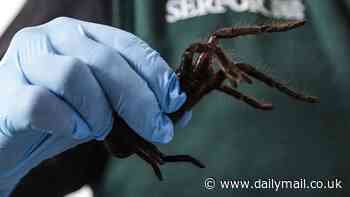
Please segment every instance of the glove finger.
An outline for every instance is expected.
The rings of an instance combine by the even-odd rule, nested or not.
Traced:
[[[7,110],[3,109],[6,113],[1,113],[9,121],[6,125],[7,131],[10,136],[15,132],[27,131],[31,129],[56,135],[69,136],[76,139],[81,139],[92,136],[92,133],[86,123],[75,110],[62,100],[56,96],[47,89],[43,87],[32,85],[26,85],[20,88],[19,88],[13,92],[14,95],[7,96]],[[16,97],[17,99],[12,99]]]
[[[74,57],[79,59],[88,65],[96,78],[101,85],[114,109],[128,124],[135,131],[149,141],[165,143],[169,142],[173,136],[173,125],[170,119],[163,113],[153,92],[145,81],[133,70],[125,59],[114,49],[94,41],[85,36],[78,31],[69,32],[70,45],[60,40],[61,36],[53,33],[49,33],[50,39],[54,48],[61,54]],[[80,46],[73,48],[71,46]]]
[[[24,175],[23,171],[30,169],[43,160],[55,155],[75,145],[92,139],[91,132],[86,124],[74,110],[69,107],[66,103],[54,95],[47,89],[42,87],[29,85],[23,85],[10,92],[2,95],[4,102],[6,98],[6,104],[2,104],[0,113],[0,156],[6,156],[6,160],[0,161],[0,173],[6,172],[6,175],[1,174],[1,176],[14,177]]]
[[[68,29],[75,30],[80,26],[83,30],[81,33],[85,34],[92,39],[102,44],[115,49],[127,60],[129,64],[148,84],[156,96],[164,112],[169,113],[173,112],[179,109],[185,101],[186,97],[185,93],[181,91],[179,82],[178,81],[176,75],[160,55],[139,38],[132,34],[115,28],[103,25],[86,22],[68,18],[60,18],[48,24],[47,27],[54,32],[57,25],[64,26]],[[71,39],[68,32],[67,38]],[[62,35],[61,38],[65,36]]]
[[[69,128],[71,118],[69,117],[74,115],[75,122],[81,122],[79,125],[85,124],[79,113],[77,113],[61,99],[54,95],[46,88],[42,86],[31,85],[29,79],[34,78],[40,82],[39,78],[46,80],[53,75],[47,69],[50,65],[50,69],[57,74],[57,67],[53,66],[54,62],[59,60],[55,59],[50,62],[47,60],[42,62],[47,64],[46,70],[38,71],[32,71],[36,66],[41,67],[44,65],[32,64],[45,56],[53,53],[53,50],[45,33],[38,28],[31,27],[25,28],[18,32],[16,34],[12,40],[8,50],[0,63],[0,73],[1,71],[0,87],[2,94],[0,98],[0,117],[11,120],[10,130],[14,131],[30,129],[29,127],[40,128],[44,131],[59,131],[68,132],[68,136],[73,134]],[[86,132],[90,128],[81,130],[91,136],[91,132]],[[25,67],[29,65],[35,65],[32,68]],[[26,71],[31,75],[25,76],[25,71]],[[38,122],[38,125],[32,125],[33,122]],[[62,79],[61,83],[68,81]],[[24,67],[22,63],[26,63]],[[67,116],[67,122],[65,118]]]
[[[112,113],[108,102],[100,86],[88,67],[81,61],[73,57],[51,54],[43,52],[35,52],[38,53],[28,58],[22,58],[21,61],[22,69],[25,76],[29,83],[47,88],[66,102],[79,113],[92,131],[95,138],[100,140],[104,138],[111,129],[113,120],[112,119]]]

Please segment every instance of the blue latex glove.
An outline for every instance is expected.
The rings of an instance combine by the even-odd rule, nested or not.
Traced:
[[[173,136],[173,124],[166,114],[176,111],[186,101],[186,95],[180,91],[179,83],[174,73],[160,56],[146,44],[134,35],[112,27],[80,21],[68,18],[58,18],[46,24],[23,29],[15,35],[5,56],[1,61],[0,72],[0,197],[6,197],[21,178],[31,169],[42,161],[77,145],[94,139],[103,140],[111,129],[113,121],[112,110],[116,111],[137,133],[149,141],[164,143],[169,142]],[[190,112],[182,118],[183,126],[191,117]]]

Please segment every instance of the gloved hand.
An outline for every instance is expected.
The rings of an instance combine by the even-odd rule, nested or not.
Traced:
[[[112,111],[116,111],[136,132],[147,140],[154,142],[168,143],[173,137],[173,124],[166,114],[176,111],[186,101],[186,95],[180,91],[179,83],[175,74],[160,56],[146,44],[134,35],[112,27],[80,21],[68,18],[58,18],[46,24],[23,29],[15,35],[7,52],[0,63],[0,197],[6,196],[26,173],[42,161],[77,145],[94,139],[103,140],[112,127]],[[189,111],[184,117],[181,124],[185,125],[191,116]]]

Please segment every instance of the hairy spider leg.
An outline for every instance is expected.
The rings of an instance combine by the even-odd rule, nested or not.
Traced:
[[[198,160],[188,155],[162,155],[162,158],[165,163],[172,162],[187,162],[191,163],[196,166],[200,168],[205,168],[205,165],[203,164]]]
[[[319,98],[312,96],[308,96],[301,93],[299,93],[293,90],[277,80],[272,79],[271,77],[259,71],[251,65],[243,63],[237,63],[236,66],[243,71],[253,77],[263,82],[267,85],[273,88],[275,88],[293,98],[299,100],[311,103],[315,103],[319,102]]]
[[[196,166],[200,168],[205,168],[204,164],[203,164],[198,160],[188,155],[166,155],[162,153],[157,149],[157,151],[151,150],[150,151],[152,152],[147,152],[150,150],[146,150],[141,147],[138,147],[136,153],[141,158],[145,161],[150,164],[159,180],[163,180],[163,177],[159,166],[170,162],[184,162],[191,163]],[[153,143],[152,146],[154,146]]]
[[[289,21],[283,21],[275,22],[271,24],[258,25],[254,26],[250,26],[235,28],[237,27],[223,28],[218,30],[211,34],[208,39],[207,46],[217,46],[220,39],[228,39],[246,35],[253,35],[263,33],[282,32],[290,30],[304,25],[307,22],[304,20],[291,20]],[[198,58],[194,67],[199,69],[204,68],[210,67],[210,63],[202,63],[209,60],[210,56],[206,50],[201,53]],[[236,72],[232,71],[235,67],[232,69],[228,69],[225,71],[231,73],[228,77],[234,86],[237,87],[238,84],[237,79],[239,82],[241,76],[248,83],[252,83],[252,80],[246,75],[244,73],[240,75],[240,77],[236,76],[236,80],[232,80],[232,76],[231,78],[230,75],[234,76]],[[228,60],[222,51],[221,59],[224,60],[224,59]],[[194,51],[188,57],[193,57]],[[225,63],[222,65],[230,65]],[[196,53],[200,51],[195,51]],[[192,68],[192,64],[187,64],[191,65]],[[196,43],[199,44],[201,43]],[[192,58],[191,61],[192,63]]]
[[[224,85],[217,88],[218,90],[234,97],[237,99],[242,101],[246,103],[255,108],[263,110],[269,110],[273,109],[273,105],[271,103],[258,101],[254,98],[243,94],[232,88],[226,85]]]
[[[196,166],[202,168],[204,168],[204,165],[198,160],[189,155],[166,155],[161,152],[154,144],[148,142],[141,137],[140,136],[136,136],[139,138],[138,141],[139,148],[142,149],[144,154],[148,155],[148,157],[152,158],[153,161],[155,161],[161,165],[162,165],[168,162],[188,162],[192,163]]]
[[[163,180],[163,177],[161,171],[159,167],[159,163],[152,157],[147,154],[140,148],[139,147],[136,153],[137,155],[145,161],[150,164],[159,180]]]
[[[234,38],[239,36],[252,35],[264,33],[281,32],[288,31],[298,27],[302,26],[307,22],[303,20],[294,20],[292,21],[283,21],[276,22],[269,24],[251,26],[241,27],[233,27],[223,28],[216,31],[211,35],[211,39],[217,40],[218,39],[227,39]]]
[[[222,66],[222,70],[227,78],[236,83],[235,78],[233,78],[239,75],[237,74],[233,77],[233,73],[238,73],[242,76],[246,76],[245,74],[248,74],[253,77],[263,82],[271,87],[275,87],[282,92],[296,99],[304,101],[313,103],[318,102],[318,97],[308,96],[304,95],[295,91],[278,81],[273,79],[265,74],[259,71],[252,66],[247,64],[234,64],[227,58],[225,54],[221,48],[214,45],[199,43],[195,43],[190,46],[189,51],[201,53],[204,52],[210,52],[215,54]],[[216,86],[217,89],[235,97],[257,108],[262,109],[272,109],[272,105],[270,103],[266,103],[260,102],[253,98],[245,95],[227,86],[224,87],[220,86]],[[229,69],[228,70],[227,65],[234,65],[235,70]],[[251,79],[247,77],[244,77],[248,83],[251,83]],[[220,84],[225,79],[221,76],[220,83],[215,84]],[[244,73],[244,75],[240,74]]]

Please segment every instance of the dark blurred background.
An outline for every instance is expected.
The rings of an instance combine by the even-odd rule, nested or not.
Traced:
[[[226,50],[235,60],[249,63],[279,79],[284,79],[297,89],[321,97],[321,103],[312,105],[295,101],[282,94],[259,83],[254,86],[241,86],[239,90],[274,103],[276,109],[271,112],[258,111],[241,102],[216,92],[205,98],[193,111],[193,118],[188,127],[184,129],[177,129],[174,140],[169,144],[160,146],[163,151],[169,153],[186,153],[196,156],[207,165],[207,169],[197,169],[185,164],[172,164],[161,167],[166,181],[159,182],[148,165],[135,156],[123,160],[109,158],[101,142],[91,142],[77,147],[43,163],[24,178],[15,191],[14,197],[29,196],[53,196],[61,197],[86,185],[92,188],[96,197],[132,196],[287,196],[313,196],[318,197],[339,196],[344,197],[349,196],[349,167],[350,161],[348,153],[350,146],[348,142],[350,124],[348,118],[350,114],[349,92],[350,78],[350,49],[349,45],[350,21],[350,0],[331,1],[303,0],[251,0],[213,1],[209,10],[207,1],[194,0],[190,1],[174,0],[163,1],[151,0],[138,1],[104,0],[62,0],[58,1],[28,0],[22,10],[2,36],[0,40],[1,53],[5,53],[12,35],[23,27],[44,23],[58,16],[67,16],[89,21],[111,25],[127,30],[141,37],[153,47],[174,67],[179,63],[182,51],[191,43],[204,40],[209,33],[221,27],[265,23],[282,19],[307,19],[307,26],[285,33],[255,36],[251,36],[223,42]],[[284,190],[280,192],[274,192],[270,190],[219,190],[207,191],[202,184],[207,177],[213,177],[217,179],[247,180],[266,179],[287,179],[330,180],[336,178],[342,180],[343,190]],[[167,15],[179,15],[177,22],[167,20]]]

